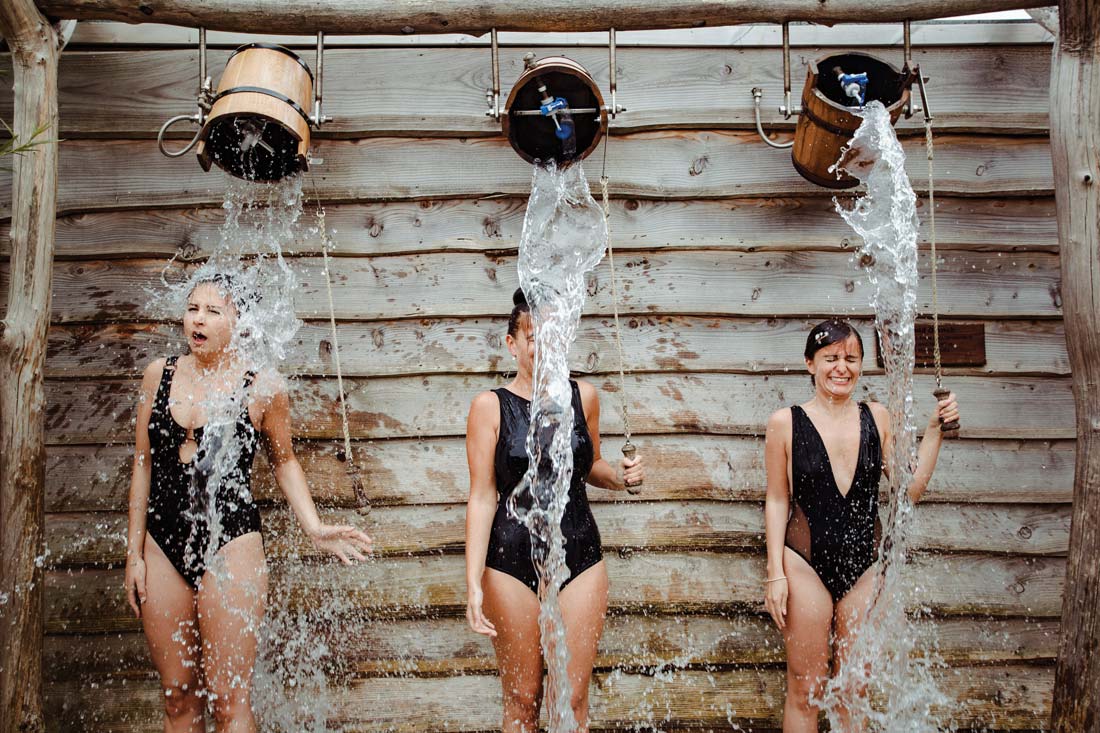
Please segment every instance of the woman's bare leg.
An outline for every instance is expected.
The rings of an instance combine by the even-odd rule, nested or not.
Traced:
[[[572,690],[571,704],[574,716],[578,724],[577,733],[587,733],[589,724],[588,705],[588,696],[593,668],[606,616],[609,582],[605,563],[601,561],[583,572],[562,590],[559,597],[565,627],[569,657],[569,674]]]
[[[141,608],[142,625],[150,648],[152,660],[160,676],[164,696],[165,718],[164,733],[205,733],[203,700],[200,688],[198,621],[194,591],[179,574],[152,538],[146,534],[144,549],[144,558],[147,570],[146,581],[147,599]]]
[[[257,728],[251,704],[251,686],[257,651],[259,628],[264,614],[267,592],[267,571],[261,534],[253,532],[234,539],[219,551],[219,559],[215,568],[207,570],[202,579],[198,594],[199,627],[203,646],[203,666],[207,689],[211,695],[217,733],[255,733]]]
[[[873,594],[879,566],[875,565],[864,573],[848,593],[836,604],[835,617],[835,650],[833,664],[835,674],[847,662],[852,644],[864,620]],[[847,706],[841,706],[838,710],[838,716],[841,723],[838,733],[858,733],[865,729],[864,720],[854,720]],[[845,699],[863,697],[866,693],[865,686],[856,678],[850,688],[842,691]]]
[[[537,596],[524,583],[505,573],[487,568],[483,576],[484,614],[496,629],[497,635],[493,640],[498,662],[503,694],[503,710],[502,733],[536,733],[542,694],[543,663],[538,622],[539,604]]]
[[[787,694],[784,710],[783,733],[818,733],[818,707],[811,702],[812,697],[818,694],[829,676],[830,636],[833,618],[833,603],[831,595],[813,569],[802,557],[789,548],[784,548],[784,572],[788,581],[788,593],[786,627],[784,634],[787,656]]]

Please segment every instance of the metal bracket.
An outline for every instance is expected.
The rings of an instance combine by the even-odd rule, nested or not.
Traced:
[[[495,121],[499,121],[502,113],[500,106],[500,78],[498,37],[497,28],[492,28],[491,33],[492,77],[492,88],[486,89],[486,102],[489,109],[484,113]]]
[[[333,117],[323,114],[323,72],[324,32],[320,30],[317,34],[316,63],[315,61],[316,70],[314,89],[314,99],[313,110],[310,120],[313,125],[318,128],[324,124],[332,121]]]
[[[905,82],[911,86],[914,81],[918,84],[921,100],[921,105],[913,104],[912,93],[904,111],[905,118],[909,119],[918,113],[923,112],[926,121],[932,121],[932,116],[928,108],[928,99],[925,84],[929,79],[923,76],[919,64],[915,64],[912,59],[912,48],[911,21],[905,21],[903,27],[904,64],[903,69],[911,77]]]
[[[800,106],[793,106],[792,103],[790,49],[790,41],[789,22],[783,22],[782,28],[783,62],[784,84],[784,104],[777,109],[784,117],[784,119],[789,119],[794,115],[800,115],[802,111]]]
[[[212,107],[214,99],[214,92],[211,78],[207,72],[207,41],[205,28],[199,28],[199,88],[196,95],[197,111],[191,115],[178,115],[165,122],[159,130],[157,139],[159,151],[166,156],[172,158],[180,157],[190,151],[197,144],[207,117]],[[167,150],[164,146],[164,137],[167,131],[171,126],[180,121],[188,121],[198,124],[198,129],[192,139],[184,148],[174,151]]]
[[[609,28],[609,72],[610,94],[610,105],[606,105],[607,111],[612,121],[620,113],[625,112],[626,108],[618,104],[616,99],[617,89],[616,35],[615,28]]]

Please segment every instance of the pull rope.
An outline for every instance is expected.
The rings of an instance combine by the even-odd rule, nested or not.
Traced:
[[[355,460],[352,448],[346,395],[343,384],[341,360],[329,264],[329,250],[331,243],[328,233],[325,219],[326,213],[319,196],[314,179],[311,174],[316,205],[316,219],[321,239],[324,275],[329,311],[329,319],[338,387],[346,473],[350,480],[359,506],[370,512],[370,504],[363,483],[360,468]]]
[[[928,166],[929,233],[931,264],[931,273],[934,369],[936,387],[932,394],[939,400],[946,398],[951,392],[942,385],[942,359],[939,326],[938,287],[937,274],[938,268],[936,242],[934,184],[934,151],[931,116],[926,113],[924,127]],[[956,435],[961,426],[958,421],[944,423],[941,419],[940,430],[944,435],[950,437]]]
[[[618,299],[617,279],[611,234],[608,179],[606,174],[607,152],[609,138],[605,137],[600,181],[603,212],[608,235],[607,246],[611,280],[614,332],[618,358],[618,367],[620,387],[619,395],[625,442],[622,448],[623,456],[632,461],[637,449],[632,443],[625,382],[625,362],[621,336],[621,329],[618,308]],[[626,484],[627,491],[632,494],[640,493],[642,484]]]
[[[937,264],[934,186],[934,151],[932,129],[932,121],[929,116],[924,122],[926,150],[928,165],[929,236],[930,246],[933,329],[934,365],[935,377],[937,388],[942,388],[942,363],[940,339],[939,333]]]

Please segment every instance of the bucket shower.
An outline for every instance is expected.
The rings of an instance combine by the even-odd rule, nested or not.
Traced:
[[[809,66],[800,106],[791,106],[789,25],[783,25],[784,81],[785,104],[778,109],[785,119],[797,114],[798,119],[793,142],[781,144],[769,140],[764,133],[760,118],[760,107],[763,91],[759,86],[752,90],[757,131],[771,147],[792,148],[792,163],[800,175],[815,184],[832,189],[852,188],[860,183],[857,178],[836,171],[836,164],[863,119],[859,114],[869,101],[879,101],[885,106],[893,124],[904,113],[908,118],[915,110],[910,99],[910,88],[920,74],[910,61],[910,28],[905,23],[905,66],[900,70],[891,64],[865,52],[849,51],[829,54],[812,61]]]
[[[195,147],[198,161],[206,171],[212,164],[241,179],[272,182],[308,169],[311,130],[332,119],[322,112],[323,32],[317,35],[317,76],[299,56],[287,48],[273,44],[255,43],[240,46],[230,57],[215,91],[206,72],[206,30],[200,30],[200,88],[198,96],[198,111],[195,115],[174,117],[163,125],[157,139],[161,152],[170,157],[180,157]],[[190,143],[181,150],[169,151],[164,148],[164,135],[171,125],[182,120],[197,122],[201,127]]]
[[[603,96],[593,77],[580,63],[563,56],[552,56],[537,60],[532,52],[524,56],[525,68],[508,95],[503,110],[499,106],[499,59],[497,33],[494,28],[491,35],[494,88],[487,90],[488,116],[501,121],[502,131],[515,151],[527,162],[546,164],[554,161],[559,167],[585,158],[593,152],[607,131],[609,120],[626,109],[616,104],[615,57],[615,31],[610,31],[609,53],[611,61],[611,105],[605,105]]]

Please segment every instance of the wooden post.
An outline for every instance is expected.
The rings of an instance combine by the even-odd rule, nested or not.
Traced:
[[[0,620],[0,647],[3,657],[0,670],[0,733],[39,733],[44,730],[42,714],[42,646],[44,629],[43,570],[35,561],[44,553],[44,396],[43,377],[49,319],[57,185],[58,131],[57,79],[59,48],[57,32],[29,0],[3,0],[0,4],[0,31],[11,50],[14,75],[14,134],[24,141],[44,126],[49,140],[14,159],[10,270],[6,315],[0,323]]]
[[[805,0],[640,0],[628,3],[617,0],[449,0],[395,3],[391,0],[123,0],[38,0],[38,7],[50,17],[142,23],[163,23],[225,31],[267,33],[312,34],[319,31],[344,34],[397,34],[468,33],[478,35],[495,28],[502,31],[567,32],[677,28],[800,21],[830,24],[849,22],[898,22],[976,13],[1048,6],[1051,0]]]
[[[1060,7],[1060,33],[1053,59],[1050,92],[1051,139],[1060,247],[1064,322],[1075,396],[1077,441],[1072,523],[1062,615],[1061,642],[1054,689],[1052,729],[1057,733],[1076,733],[1100,729],[1100,587],[1100,430],[1100,7],[1095,0],[1062,0]]]

